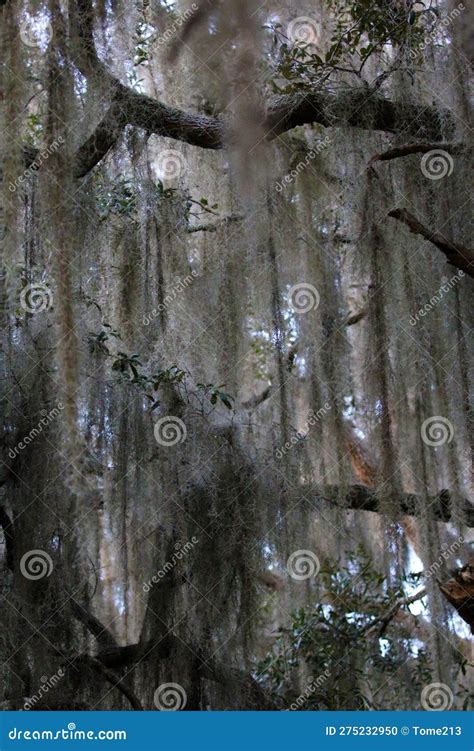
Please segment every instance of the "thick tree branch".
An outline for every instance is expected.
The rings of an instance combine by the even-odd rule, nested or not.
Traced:
[[[116,143],[127,123],[121,103],[119,98],[110,105],[107,112],[91,135],[82,145],[76,153],[73,168],[73,173],[76,178],[84,177],[109,151]]]
[[[71,23],[75,36],[75,43],[71,48],[75,63],[84,76],[100,82],[111,91],[112,103],[108,111],[95,130],[78,151],[73,172],[79,177],[86,175],[111,149],[126,124],[141,128],[148,132],[182,141],[207,149],[221,149],[230,144],[232,126],[228,118],[216,118],[185,112],[138,93],[120,83],[108,70],[98,57],[94,42],[94,12],[91,0],[78,0],[71,8]],[[434,108],[421,105],[392,102],[363,87],[336,95],[321,91],[280,97],[268,107],[263,126],[266,137],[270,140],[299,125],[317,123],[326,127],[353,127],[399,133],[435,140],[442,140],[442,122],[445,130],[454,130],[453,120],[449,113],[441,113]]]
[[[452,154],[456,154],[462,152],[464,148],[463,144],[458,144],[447,142],[418,142],[398,146],[381,153],[373,156],[368,164],[371,164],[376,161],[385,161],[403,157],[409,155],[421,153],[427,153],[433,150],[442,150]]]
[[[158,641],[153,640],[146,643],[138,643],[121,647],[115,644],[101,651],[93,657],[83,656],[76,659],[84,659],[88,661],[127,696],[131,702],[139,702],[129,688],[123,685],[109,668],[120,668],[153,658],[166,659],[173,652],[179,651],[183,646],[183,642],[169,632],[165,637]],[[203,678],[231,686],[238,683],[246,689],[249,709],[272,709],[276,708],[264,690],[251,676],[236,669],[232,669],[220,664],[212,657],[206,658],[199,646],[195,644],[190,644],[189,648],[194,654],[199,655],[196,668]],[[99,638],[98,634],[102,634],[107,631],[100,621],[88,613],[81,605],[74,611],[74,615],[86,625],[93,635]],[[136,710],[143,707],[135,706]]]
[[[97,658],[86,656],[82,659],[107,680],[112,686],[120,691],[129,701],[134,710],[143,711],[143,706],[136,695],[126,684],[126,683],[113,672],[103,665]]]
[[[427,240],[434,244],[446,257],[449,263],[455,266],[470,276],[474,278],[474,251],[452,242],[448,240],[442,235],[433,231],[421,224],[415,216],[405,209],[394,209],[387,214],[407,225],[412,233],[421,235]]]
[[[326,127],[356,127],[372,131],[378,130],[396,133],[421,134],[440,139],[442,135],[439,123],[440,113],[433,108],[394,102],[369,93],[364,89],[358,89],[347,94],[336,95],[325,92],[315,92],[311,94],[281,97],[269,106],[263,126],[267,139],[271,140],[299,125],[316,123]],[[124,126],[128,124],[158,135],[168,137],[207,149],[223,149],[231,142],[231,122],[226,118],[215,118],[187,112],[168,106],[145,95],[137,93],[114,80],[116,91],[113,104],[94,132],[81,147],[77,153],[74,171],[78,177],[82,177],[107,154],[118,138]],[[449,120],[449,114],[444,113],[442,117]]]
[[[353,485],[348,489],[342,502],[340,500],[340,489],[336,486],[327,486],[320,488],[308,488],[307,491],[302,490],[315,501],[323,500],[333,505],[348,509],[370,511],[376,513],[381,513],[377,492],[362,485]],[[451,518],[451,495],[448,490],[443,490],[436,497],[428,499],[428,507],[436,520],[442,522],[449,522]],[[421,513],[423,500],[419,496],[412,494],[403,494],[400,500],[400,515],[419,516]],[[474,528],[474,507],[466,499],[465,508],[466,525]]]
[[[141,644],[141,642],[129,645],[112,647],[108,649],[102,650],[95,656],[104,666],[115,668],[119,668],[136,663],[144,659],[150,659],[151,656],[165,659],[170,655],[173,644],[171,638],[166,637],[158,640],[152,640]]]
[[[104,650],[111,649],[119,649],[117,642],[109,630],[92,614],[81,605],[71,598],[70,603],[71,610],[74,617],[86,626],[89,631],[97,640]]]
[[[449,113],[442,114],[433,107],[389,101],[364,87],[359,87],[337,95],[322,91],[281,97],[268,110],[265,126],[270,139],[299,125],[317,123],[326,127],[354,127],[366,130],[378,130],[387,132],[413,134],[422,134],[435,140],[441,140],[442,136],[440,117],[447,116],[448,130],[454,131],[454,123]]]

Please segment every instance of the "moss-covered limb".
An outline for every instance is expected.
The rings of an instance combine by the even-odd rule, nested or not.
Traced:
[[[402,145],[395,147],[373,156],[368,164],[371,164],[376,161],[387,161],[403,157],[414,154],[423,154],[433,150],[442,150],[448,153],[453,154],[461,153],[465,148],[463,144],[451,142],[416,142]]]
[[[120,101],[118,100],[112,103],[104,116],[91,135],[82,145],[77,152],[74,160],[73,171],[75,177],[78,178],[84,177],[109,151],[115,145],[123,130],[126,124],[126,120],[124,116],[124,111]]]
[[[413,234],[419,234],[436,246],[446,257],[448,262],[461,270],[465,273],[474,278],[474,251],[453,242],[447,239],[442,235],[429,229],[425,226],[412,214],[407,210],[398,208],[389,212],[389,216],[398,220],[405,224]]]
[[[442,140],[442,122],[445,130],[454,131],[454,122],[449,112],[440,113],[437,108],[391,101],[373,92],[365,87],[359,87],[335,95],[322,90],[298,95],[282,96],[269,107],[266,119],[266,126],[270,139],[299,125],[317,123],[326,127],[354,127],[366,130],[377,130],[396,133],[421,134],[434,140]]]
[[[352,91],[351,96],[317,92],[300,97],[290,96],[282,97],[270,105],[264,118],[263,126],[269,141],[300,125],[316,123],[326,127],[354,127],[372,131],[376,130],[398,133],[430,135],[434,138],[442,138],[439,123],[440,113],[433,108],[395,102],[371,95],[364,89]],[[114,102],[93,133],[77,152],[74,170],[77,177],[83,176],[108,153],[126,125],[132,125],[161,136],[173,138],[206,149],[222,149],[228,141],[229,121],[224,118],[214,118],[173,108],[149,97],[135,92],[118,83]],[[448,119],[445,112],[443,118]]]
[[[368,511],[376,513],[380,512],[379,501],[376,491],[362,485],[352,485],[346,493],[344,500],[340,502],[340,489],[336,486],[326,486],[319,488],[309,488],[303,493],[315,501],[323,500],[347,509]],[[443,490],[436,496],[429,499],[428,504],[430,511],[436,520],[442,522],[449,522],[451,518],[451,493],[447,490]],[[399,515],[417,516],[421,515],[423,500],[417,495],[406,493],[400,498]],[[465,522],[468,527],[474,527],[474,507],[466,499],[465,506]]]
[[[113,102],[96,129],[78,151],[73,171],[78,177],[83,176],[108,153],[127,124],[158,135],[172,138],[206,149],[222,149],[229,143],[229,119],[212,117],[183,111],[136,92],[120,83],[106,68],[97,56],[93,36],[93,7],[90,0],[79,0],[75,5],[73,24],[76,34],[76,43],[73,47],[74,62],[87,78],[94,78],[109,86]],[[354,127],[370,130],[377,130],[441,140],[443,133],[454,128],[453,120],[449,112],[440,112],[436,108],[402,102],[392,102],[363,86],[337,95],[324,91],[307,92],[277,97],[262,115],[264,119],[263,128],[270,140],[300,125],[316,123],[326,127]]]
[[[119,677],[112,671],[102,664],[98,659],[86,655],[83,659],[86,665],[88,665],[96,671],[101,676],[128,699],[133,709],[137,711],[143,711],[143,707],[139,699],[129,686]]]
[[[70,605],[73,616],[79,621],[85,625],[88,630],[97,640],[103,649],[109,649],[118,648],[118,645],[115,639],[111,633],[96,617],[80,604],[71,598]]]
[[[116,644],[102,650],[92,658],[85,656],[78,657],[76,661],[82,659],[86,659],[113,684],[127,696],[135,709],[142,709],[139,701],[127,686],[119,685],[119,680],[109,668],[118,669],[151,659],[165,659],[171,654],[178,652],[183,649],[184,643],[173,634],[169,633],[159,641],[153,640],[121,647]],[[223,685],[234,686],[239,685],[247,700],[246,709],[273,709],[277,708],[272,700],[265,691],[251,675],[220,663],[212,656],[203,655],[201,648],[196,644],[191,644],[186,648],[197,656],[196,665],[197,672],[204,678]],[[74,615],[80,615],[80,619],[88,628],[92,634],[98,638],[97,633],[104,633],[108,630],[93,616],[80,606],[80,610],[75,610]]]

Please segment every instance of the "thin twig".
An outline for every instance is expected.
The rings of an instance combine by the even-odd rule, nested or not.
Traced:
[[[426,596],[426,588],[423,588],[409,597],[399,598],[385,614],[377,618],[369,624],[363,631],[367,634],[375,630],[375,628],[378,624],[382,624],[378,630],[378,636],[381,637],[386,630],[390,622],[397,614],[400,609],[414,603]]]

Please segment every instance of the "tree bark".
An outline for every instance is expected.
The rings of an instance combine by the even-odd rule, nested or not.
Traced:
[[[72,46],[75,64],[86,78],[95,79],[110,87],[112,103],[108,111],[95,130],[77,152],[73,171],[77,177],[83,177],[109,152],[126,124],[141,128],[147,132],[176,139],[205,149],[220,149],[228,147],[232,141],[232,124],[228,118],[209,117],[183,111],[136,92],[125,86],[111,74],[97,56],[93,35],[94,15],[91,0],[77,0],[71,12],[72,27],[75,31],[77,44]],[[451,114],[425,105],[394,102],[379,95],[376,91],[360,86],[335,95],[327,91],[316,91],[278,97],[262,113],[264,131],[268,141],[300,125],[316,123],[326,127],[355,127],[372,131],[384,131],[437,141],[454,132],[454,120]]]

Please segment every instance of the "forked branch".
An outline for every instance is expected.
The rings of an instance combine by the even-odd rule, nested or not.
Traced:
[[[77,0],[71,11],[72,25],[75,31],[75,42],[71,47],[76,65],[87,79],[99,81],[111,91],[111,105],[99,124],[76,154],[74,172],[77,177],[85,176],[112,148],[126,125],[131,125],[155,134],[176,139],[205,149],[219,149],[227,147],[232,139],[232,124],[228,117],[209,117],[183,111],[136,92],[121,83],[107,68],[98,57],[93,38],[94,14],[92,0]],[[381,96],[375,91],[360,87],[336,95],[327,91],[318,90],[301,94],[281,96],[268,105],[264,114],[263,129],[269,141],[300,125],[317,123],[325,127],[352,127],[411,135],[436,141],[442,138],[440,122],[444,123],[445,132],[454,129],[453,119],[449,112],[440,113],[436,108],[391,101]]]

